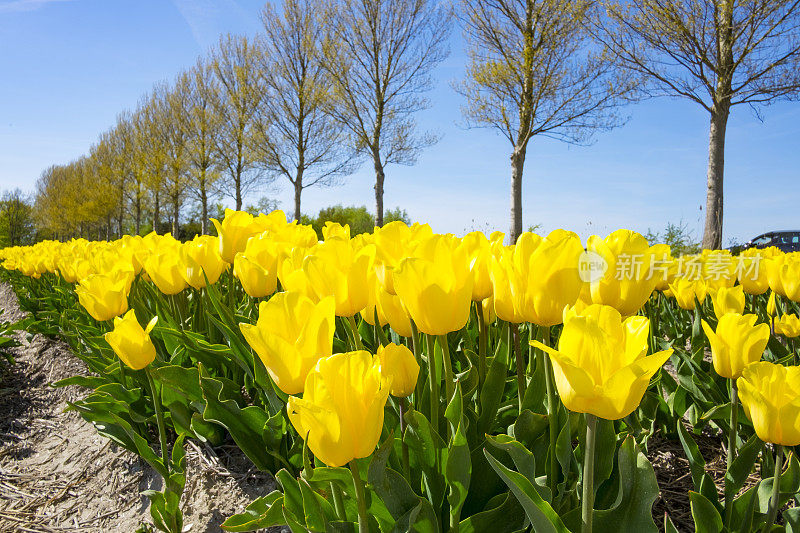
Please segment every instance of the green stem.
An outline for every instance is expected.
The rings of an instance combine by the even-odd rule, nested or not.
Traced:
[[[391,343],[390,342],[386,335],[384,330],[380,323],[378,316],[377,309],[374,309],[374,326],[376,335],[376,339],[379,339],[381,345],[384,347]]]
[[[478,377],[479,383],[478,388],[479,394],[482,389],[483,384],[486,378],[486,357],[488,341],[488,336],[487,325],[483,322],[482,306],[481,302],[476,302],[479,337],[478,350],[479,348],[478,371]]]
[[[555,497],[558,479],[558,466],[557,457],[555,452],[557,436],[557,413],[553,371],[549,355],[543,351],[542,354],[544,366],[546,391],[548,406],[549,440],[549,467],[547,473],[547,478],[548,484],[554,499]],[[549,346],[551,341],[550,334],[550,328],[544,327],[542,330],[542,343]]]
[[[156,415],[161,451],[162,459],[168,472],[170,469],[170,465],[168,452],[167,437],[162,408],[160,400],[157,395],[157,392],[155,384],[151,374],[149,365],[145,370]]]
[[[430,393],[430,421],[435,431],[439,432],[439,380],[436,371],[435,349],[434,342],[434,337],[426,334],[428,347],[428,365]]]
[[[417,364],[423,369],[423,363],[421,355],[422,343],[416,326],[413,320],[410,321],[412,332],[412,348]],[[423,382],[418,379],[415,387],[414,400],[416,409],[419,411],[422,393]]]
[[[439,343],[442,350],[443,358],[443,370],[445,383],[446,401],[448,404],[453,396],[455,390],[454,375],[451,360],[448,340],[447,339],[447,334],[438,336]]]
[[[592,533],[594,498],[594,489],[593,484],[596,426],[596,416],[586,413],[587,428],[586,439],[586,447],[584,456],[582,498],[582,533]]]
[[[364,484],[358,471],[358,467],[355,460],[352,460],[349,464],[353,479],[355,488],[357,502],[358,514],[359,533],[369,533],[367,509],[366,505]]]
[[[342,521],[346,521],[346,513],[344,504],[342,491],[341,487],[332,481],[331,480],[330,486],[333,497],[334,502],[334,506],[337,517]]]
[[[348,316],[347,320],[351,330],[356,350],[365,350],[363,345],[359,334],[354,316]]]
[[[769,502],[769,508],[766,522],[762,530],[762,533],[768,533],[776,521],[777,516],[780,491],[780,478],[782,470],[783,449],[783,445],[777,445],[776,448],[775,467],[773,481],[772,493]]]
[[[525,365],[520,344],[518,324],[512,323],[510,326],[510,340],[512,343],[516,366],[516,373],[518,389],[518,401],[521,413],[526,387]]]
[[[410,479],[410,463],[408,447],[404,440],[405,429],[407,425],[404,418],[408,408],[407,399],[405,398],[399,398],[399,410],[400,424],[401,440],[402,458],[403,468],[406,479]]]
[[[728,437],[727,464],[727,472],[730,473],[731,467],[737,453],[736,449],[738,434],[738,395],[734,380],[729,380],[729,388],[731,400],[731,404],[730,427]],[[725,493],[725,523],[729,528],[732,516],[733,502],[735,495],[731,492],[730,487],[726,486]],[[728,475],[725,479],[726,485],[728,485]]]

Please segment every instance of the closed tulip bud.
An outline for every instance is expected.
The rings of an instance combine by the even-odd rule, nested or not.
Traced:
[[[464,236],[461,240],[461,245],[465,248],[470,264],[470,273],[473,279],[472,300],[476,302],[480,302],[492,295],[492,284],[490,276],[490,267],[492,256],[492,252],[490,242],[482,232],[476,231]]]
[[[211,220],[217,230],[218,238],[219,254],[223,260],[230,264],[233,263],[236,253],[244,250],[248,240],[257,229],[257,225],[255,225],[253,216],[245,212],[226,209],[222,223],[213,218]]]
[[[420,368],[412,352],[405,346],[392,343],[386,346],[379,346],[377,355],[380,361],[381,373],[388,377],[391,383],[390,392],[392,396],[399,397],[407,397],[413,393],[417,382]]]
[[[481,302],[481,319],[483,320],[484,324],[488,326],[495,322],[496,318],[497,318],[494,312],[494,306],[493,297],[489,297]]]
[[[184,265],[183,276],[187,283],[198,290],[206,287],[206,278],[210,284],[216,283],[222,273],[228,266],[219,254],[217,241],[216,237],[204,235],[196,237],[192,240],[181,245],[180,252],[181,259]]]
[[[791,253],[787,254],[776,255],[765,260],[769,285],[773,292],[797,302],[800,301],[800,253]]]
[[[374,295],[375,301],[361,312],[362,316],[367,323],[374,326],[374,317],[377,313],[379,322],[381,326],[389,325],[398,335],[405,337],[411,337],[413,334],[410,318],[398,296],[389,293],[383,289],[382,285],[373,279],[375,293]]]
[[[277,288],[277,273],[275,268],[269,269],[263,266],[256,260],[239,251],[234,259],[233,274],[240,282],[245,292],[250,296],[254,298],[258,298],[267,296],[273,293]]]
[[[564,310],[564,325],[557,350],[533,340],[532,345],[548,352],[551,356],[557,389],[565,406],[572,411],[592,414],[604,419],[613,420],[625,417],[637,408],[649,384],[651,378],[663,365],[672,353],[671,349],[647,356],[649,329],[649,319],[641,316],[632,316],[624,320],[618,311],[612,307],[595,304],[589,306],[580,314],[570,307]]]
[[[302,393],[306,377],[320,358],[331,355],[335,328],[334,301],[332,297],[328,297],[315,304],[311,299],[299,293],[281,292],[260,303],[258,319],[256,325],[240,323],[240,329],[245,339],[260,358],[276,385],[287,394]]]
[[[352,460],[371,455],[378,443],[383,428],[384,410],[390,388],[389,379],[381,373],[379,363],[366,350],[337,354],[321,359],[306,379],[303,398],[293,396],[288,399],[287,410],[290,421],[316,458],[331,467],[344,466]]]
[[[712,302],[715,314],[719,318],[728,313],[732,313],[743,314],[745,303],[745,297],[742,285],[738,285],[730,288],[724,287],[718,288],[712,295]]]
[[[145,262],[145,271],[150,279],[163,294],[168,295],[178,294],[187,287],[187,283],[183,275],[184,265],[181,263],[179,253],[177,249],[169,249],[157,255],[151,255]]]
[[[524,322],[524,318],[518,308],[518,301],[514,297],[514,290],[521,290],[522,278],[518,271],[514,268],[513,258],[514,252],[514,246],[500,248],[491,261],[490,270],[490,276],[493,286],[493,294],[491,300],[495,316],[507,322],[518,324]]]
[[[738,268],[738,280],[743,289],[746,294],[755,295],[759,295],[765,293],[769,288],[769,283],[766,266],[764,260],[771,255],[765,250],[752,248],[747,250],[742,251],[738,258],[739,263]]]
[[[786,367],[768,362],[757,362],[746,367],[737,381],[738,391],[746,416],[751,420],[759,438],[763,441],[790,447],[800,445],[800,366]]]
[[[739,377],[746,366],[760,359],[768,342],[771,330],[767,324],[756,324],[757,315],[743,315],[736,313],[731,313],[722,316],[718,322],[716,331],[712,330],[708,323],[703,319],[702,325],[711,346],[713,366],[718,375],[731,379],[735,379]]]
[[[773,317],[777,316],[776,300],[776,296],[774,292],[771,292],[770,296],[768,300],[766,309],[769,316]]]
[[[564,307],[575,305],[583,285],[579,272],[579,262],[584,250],[579,237],[575,233],[557,229],[532,247],[529,253],[523,249],[522,255],[518,259],[518,250],[515,250],[515,262],[520,263],[523,286],[514,291],[518,309],[526,321],[546,327],[562,323]],[[526,241],[522,235],[516,246],[520,250]]]
[[[108,274],[97,274],[91,275],[81,281],[75,290],[80,303],[89,313],[92,317],[99,321],[110,320],[121,315],[128,310],[128,303],[127,299],[133,277],[127,272],[112,272]]]
[[[302,268],[310,288],[317,297],[333,296],[336,303],[336,315],[346,317],[355,315],[368,305],[370,293],[370,285],[366,280],[373,267],[375,250],[373,245],[360,246],[354,241],[335,238],[335,239],[321,243],[312,248],[304,260]]]
[[[701,279],[679,278],[669,285],[669,294],[674,297],[679,307],[686,310],[695,310],[695,299],[702,304],[705,299],[707,294],[707,290],[705,282]]]
[[[800,318],[794,314],[785,314],[776,321],[774,326],[775,332],[788,338],[792,338],[800,336]]]
[[[420,331],[432,335],[441,335],[461,329],[468,321],[472,296],[472,278],[469,271],[469,262],[463,249],[456,246],[446,236],[434,236],[419,244],[417,251],[418,256],[404,259],[394,273],[394,284],[397,294]]]
[[[144,329],[140,325],[135,314],[134,310],[130,310],[122,318],[118,317],[114,319],[114,329],[103,336],[123,363],[135,371],[146,367],[155,360],[156,352],[149,334],[157,323],[158,317],[153,317]]]
[[[654,274],[655,265],[664,255],[666,248],[662,245],[650,246],[647,240],[640,234],[629,230],[619,229],[603,239],[593,234],[587,241],[587,250],[602,257],[607,267],[603,275],[590,282],[591,302],[614,306],[624,316],[634,316],[648,299],[659,281],[659,276]]]

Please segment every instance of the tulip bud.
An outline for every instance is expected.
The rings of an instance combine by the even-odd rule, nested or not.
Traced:
[[[762,441],[790,447],[800,445],[800,374],[800,366],[787,367],[769,362],[757,362],[746,367],[737,381],[738,393],[746,415],[753,423],[756,433]]]
[[[715,314],[719,318],[728,313],[732,313],[743,314],[745,303],[745,297],[742,285],[738,285],[730,288],[726,287],[721,287],[712,293],[712,302]]]
[[[198,290],[206,287],[206,278],[210,284],[216,283],[222,273],[228,266],[219,254],[216,237],[205,235],[196,237],[192,240],[182,244],[180,250],[181,259],[184,265],[183,276],[187,283]]]
[[[108,274],[93,274],[82,280],[75,290],[78,296],[79,301],[92,317],[99,321],[106,321],[123,314],[128,308],[127,298],[133,278],[132,272],[122,271],[116,271]]]
[[[792,338],[800,336],[800,318],[794,314],[784,314],[774,324],[775,333],[782,335],[788,338]]]
[[[386,346],[379,346],[377,355],[380,361],[381,372],[390,379],[391,386],[390,391],[391,395],[397,397],[407,397],[413,393],[416,385],[420,368],[412,352],[405,346],[392,343]]]
[[[134,370],[140,370],[152,363],[156,355],[155,347],[152,342],[149,335],[157,322],[158,316],[153,317],[144,329],[140,325],[135,314],[134,310],[130,310],[121,318],[114,318],[114,329],[103,336],[120,359],[129,367]]]
[[[235,256],[237,252],[244,251],[247,241],[257,229],[257,225],[255,225],[253,216],[245,212],[226,209],[222,223],[213,218],[211,220],[217,231],[219,240],[218,243],[220,257],[229,264],[233,263]]]
[[[731,379],[735,379],[739,377],[746,366],[760,359],[768,342],[770,334],[770,327],[766,324],[756,324],[757,316],[752,314],[748,315],[743,315],[736,313],[729,313],[721,317],[718,322],[716,332],[712,330],[708,323],[703,319],[702,325],[711,346],[713,366],[718,375]]]

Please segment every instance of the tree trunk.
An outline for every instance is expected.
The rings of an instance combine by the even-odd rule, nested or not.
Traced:
[[[208,212],[208,203],[207,192],[204,186],[201,189],[202,220],[201,226],[202,230],[202,234],[207,235],[208,233],[208,219],[209,221]]]
[[[514,245],[522,232],[522,181],[524,165],[526,153],[526,148],[515,147],[513,152],[510,157],[511,163],[510,219],[511,221],[509,235],[509,242]]]
[[[140,235],[141,223],[141,195],[137,194],[135,205],[135,225],[136,235]]]
[[[294,183],[294,219],[299,222],[301,214],[301,203],[302,181],[302,177],[300,176]]]
[[[725,108],[711,114],[709,138],[709,154],[707,176],[707,194],[705,227],[702,245],[704,249],[717,249],[721,247],[722,241],[723,211],[723,188],[725,139],[727,122],[729,114],[729,109]]]
[[[172,199],[173,200],[172,232],[173,237],[178,238],[178,230],[180,205],[180,201],[177,196]]]
[[[242,194],[241,186],[242,178],[242,170],[241,163],[237,165],[235,180],[235,192],[236,210],[239,211],[241,210],[243,201]]]
[[[384,168],[378,153],[374,152],[373,154],[374,166],[376,178],[374,189],[375,193],[376,209],[375,224],[379,227],[383,227],[384,209],[384,185],[385,177]]]
[[[159,193],[155,191],[154,196],[154,200],[153,223],[153,231],[158,232],[158,228],[160,220],[160,202]]]
[[[124,222],[125,204],[124,193],[124,189],[121,189],[119,201],[119,212],[118,229],[119,231],[118,236],[120,239],[123,235],[124,227],[123,229]]]

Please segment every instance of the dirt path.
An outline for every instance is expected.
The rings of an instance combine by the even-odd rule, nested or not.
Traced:
[[[12,349],[16,362],[8,373],[0,376],[0,532],[134,532],[143,524],[150,524],[148,501],[139,493],[149,488],[159,488],[160,480],[147,465],[136,456],[98,435],[94,427],[73,412],[63,413],[67,403],[83,397],[87,392],[79,387],[52,388],[49,383],[86,372],[83,362],[72,356],[66,344],[37,335],[28,338],[26,332],[17,332],[22,346]],[[196,442],[187,444],[187,486],[182,500],[185,528],[187,532],[218,532],[220,524],[227,516],[242,511],[249,502],[275,488],[271,476],[256,470],[234,444],[213,449],[200,447]],[[0,283],[0,306],[5,320],[16,320],[25,315],[19,309],[16,296],[8,285]]]

